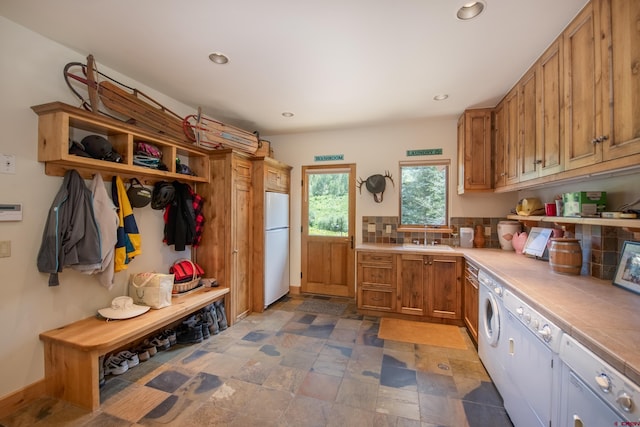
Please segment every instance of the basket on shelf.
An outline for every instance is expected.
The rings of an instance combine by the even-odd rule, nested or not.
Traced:
[[[204,272],[200,266],[188,259],[180,259],[175,261],[170,269],[170,273],[174,274],[174,283],[172,293],[177,294],[187,292],[195,288],[199,285],[200,279]]]

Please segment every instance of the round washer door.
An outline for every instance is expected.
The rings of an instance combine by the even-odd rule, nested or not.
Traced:
[[[484,335],[487,343],[493,347],[497,347],[500,331],[500,324],[498,304],[494,295],[489,292],[482,300],[480,317],[482,323],[480,332]]]

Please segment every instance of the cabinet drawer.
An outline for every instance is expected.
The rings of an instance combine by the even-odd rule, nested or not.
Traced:
[[[394,255],[390,253],[366,252],[359,252],[358,255],[358,262],[363,263],[386,263],[393,264]]]
[[[394,280],[395,273],[392,265],[382,266],[363,265],[361,264],[359,268],[359,275],[358,282],[359,286],[374,286],[395,287]]]
[[[394,305],[396,298],[395,292],[391,290],[369,289],[363,289],[361,288],[359,293],[358,308],[365,309],[369,309],[385,311],[394,311],[395,309]]]

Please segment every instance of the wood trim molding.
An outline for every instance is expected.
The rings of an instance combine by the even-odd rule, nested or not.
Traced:
[[[15,412],[23,406],[32,402],[41,397],[46,395],[46,383],[44,378],[10,394],[0,397],[0,419],[6,417]]]

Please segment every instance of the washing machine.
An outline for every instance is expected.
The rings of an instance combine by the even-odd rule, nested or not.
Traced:
[[[505,311],[503,301],[504,288],[499,281],[481,269],[478,274],[479,288],[479,314],[478,337],[478,351],[479,357],[496,387],[503,397],[513,391],[505,370],[505,363],[508,352],[508,344],[507,339],[503,331]]]

